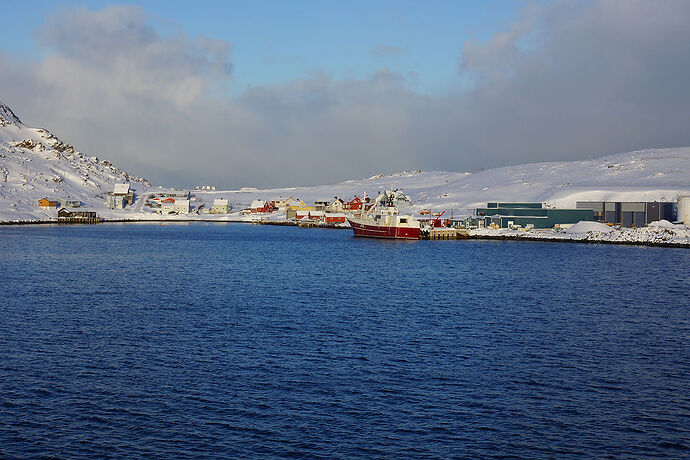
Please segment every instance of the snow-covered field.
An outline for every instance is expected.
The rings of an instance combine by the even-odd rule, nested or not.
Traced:
[[[95,211],[106,220],[194,220],[245,221],[253,218],[236,212],[226,215],[196,213],[199,209],[210,208],[215,198],[227,198],[237,212],[246,207],[254,200],[268,200],[292,197],[310,203],[316,200],[330,200],[337,196],[346,200],[366,194],[375,197],[381,191],[394,188],[401,189],[413,200],[412,212],[424,209],[445,210],[457,217],[472,214],[472,209],[491,201],[541,201],[552,207],[566,208],[575,207],[575,201],[674,201],[682,194],[690,194],[690,147],[646,150],[609,155],[594,160],[529,164],[499,168],[477,172],[414,171],[347,181],[338,184],[270,189],[243,188],[239,190],[191,191],[192,215],[160,216],[144,206],[145,198],[173,189],[154,185],[114,167],[108,160],[81,153],[46,130],[31,128],[23,124],[8,107],[0,103],[0,222],[23,222],[56,220],[56,209],[38,208],[37,201],[45,197],[57,201],[76,200],[83,202],[82,209]],[[521,238],[594,239],[601,241],[621,241],[630,238],[636,241],[687,241],[687,229],[683,226],[603,231],[592,229],[578,233],[540,232],[513,232]],[[115,183],[129,182],[137,197],[135,204],[123,210],[109,210],[104,199]],[[486,229],[474,232],[502,234],[512,231]],[[273,213],[268,219],[279,220],[285,215]]]
[[[586,242],[619,243],[677,246],[682,247],[690,247],[690,228],[682,224],[674,224],[664,220],[657,222],[653,222],[648,227],[632,228],[616,228],[595,222],[581,222],[562,232],[551,230],[533,230],[527,231],[503,229],[491,229],[487,228],[471,230],[469,236],[476,237],[528,239],[539,240],[547,240]]]

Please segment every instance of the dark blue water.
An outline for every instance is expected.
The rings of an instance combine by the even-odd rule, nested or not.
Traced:
[[[680,249],[528,242],[463,241],[405,242],[354,239],[350,232],[232,224],[125,225],[0,227],[0,457],[294,457],[317,458],[392,457],[682,457],[690,455],[690,250]]]

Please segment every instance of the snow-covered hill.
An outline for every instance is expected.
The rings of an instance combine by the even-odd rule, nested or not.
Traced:
[[[87,208],[103,206],[105,194],[112,189],[115,182],[130,182],[145,187],[151,186],[148,181],[129,174],[115,167],[109,161],[80,153],[73,147],[63,142],[47,130],[27,127],[8,106],[0,102],[0,221],[50,220],[55,218],[55,210],[38,208],[37,203],[39,199],[46,197],[52,200],[64,201],[71,200],[83,202]]]
[[[605,156],[597,159],[582,161],[527,164],[474,172],[414,171],[347,181],[338,184],[261,190],[252,188],[220,191],[193,191],[192,206],[197,210],[203,204],[208,209],[215,198],[228,198],[236,211],[247,206],[255,199],[270,200],[292,196],[310,203],[316,200],[329,200],[336,196],[347,199],[365,194],[376,196],[379,191],[394,188],[402,189],[414,202],[413,210],[433,209],[453,211],[456,216],[471,213],[472,208],[482,206],[489,201],[543,201],[554,207],[574,207],[576,201],[588,200],[635,201],[675,201],[680,194],[690,194],[690,147],[644,150]],[[79,200],[103,217],[110,219],[154,219],[159,217],[146,210],[141,200],[125,210],[109,210],[105,208],[105,197],[116,182],[130,182],[139,199],[163,190],[116,168],[109,161],[82,154],[47,131],[25,126],[8,106],[0,103],[0,221],[33,221],[53,219],[56,211],[48,211],[36,206],[39,198]],[[241,216],[219,216],[202,214],[177,217],[181,219],[197,218],[225,220],[241,220]]]
[[[529,164],[499,168],[473,173],[466,173],[438,171],[427,172],[415,171],[348,181],[333,185],[263,190],[247,190],[215,192],[200,196],[221,196],[237,203],[247,203],[253,199],[268,199],[291,196],[310,202],[334,197],[349,198],[356,194],[361,197],[365,193],[374,196],[384,189],[399,188],[411,197],[416,210],[423,209],[454,210],[456,215],[469,213],[472,208],[483,206],[489,201],[540,201],[554,207],[575,207],[576,201],[599,200],[622,201],[675,201],[680,194],[690,193],[690,147],[683,148],[653,149],[611,155],[593,160]]]

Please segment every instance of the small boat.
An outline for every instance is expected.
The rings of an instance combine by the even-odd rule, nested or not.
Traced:
[[[373,206],[366,212],[362,212],[361,217],[348,217],[348,221],[354,232],[354,236],[363,237],[403,239],[416,240],[420,239],[420,222],[411,215],[401,215],[397,207],[393,205],[388,192],[378,197]]]

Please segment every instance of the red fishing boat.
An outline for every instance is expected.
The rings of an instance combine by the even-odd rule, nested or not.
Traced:
[[[354,232],[354,236],[364,237],[403,239],[416,240],[420,239],[420,222],[411,215],[401,215],[398,209],[393,204],[393,194],[386,193],[380,196],[366,213],[362,213],[361,217],[348,217],[348,221]]]

